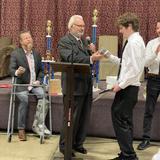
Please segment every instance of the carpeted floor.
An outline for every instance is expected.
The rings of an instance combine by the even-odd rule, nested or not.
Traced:
[[[46,139],[44,144],[40,144],[40,139],[34,135],[32,134],[27,134],[27,141],[25,141],[23,142],[18,140],[17,134],[14,135],[13,134],[11,143],[9,143],[7,142],[8,138],[6,134],[2,133],[0,135],[0,160],[51,160],[55,151],[57,150],[57,146],[59,138],[59,136],[55,136],[53,135],[50,139]]]
[[[39,138],[32,134],[27,134],[28,141],[24,142],[20,142],[18,139],[16,133],[12,138],[12,142],[10,143],[7,142],[7,137],[6,133],[1,132],[0,135],[0,160],[62,160],[64,159],[63,155],[59,152],[58,147],[59,135],[54,135],[49,139],[45,139],[44,144],[40,144]],[[101,138],[91,137],[87,137],[87,139],[84,146],[86,147],[88,151],[88,155],[84,155],[77,153],[76,154],[77,160],[79,159],[88,160],[108,160],[115,157],[119,151],[119,148],[116,140],[114,139]],[[160,143],[158,142],[152,142],[152,146],[144,151],[138,151],[136,150],[139,160],[151,160],[154,154],[158,152],[160,147]],[[134,141],[134,148],[138,145],[139,141]]]

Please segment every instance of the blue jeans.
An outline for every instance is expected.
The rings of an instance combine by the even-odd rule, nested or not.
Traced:
[[[29,91],[21,91],[23,92],[19,92],[15,95],[18,97],[19,101],[18,116],[18,129],[25,129],[26,125],[26,118],[28,107],[28,99]],[[34,94],[38,99],[42,99],[44,94],[43,88],[41,87],[34,87],[36,88],[32,88],[32,90],[30,92]]]

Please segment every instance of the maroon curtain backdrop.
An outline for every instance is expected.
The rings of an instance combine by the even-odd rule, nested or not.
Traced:
[[[152,38],[156,36],[155,31],[155,25],[157,20],[160,16],[160,0],[0,0],[0,36],[8,36],[12,37],[15,44],[19,45],[18,38],[19,32],[22,30],[31,30],[34,40],[35,47],[40,51],[41,55],[45,54],[46,44],[45,40],[46,32],[46,23],[49,18],[53,24],[53,56],[57,57],[56,47],[59,39],[61,37],[67,32],[67,24],[70,17],[75,14],[79,14],[83,16],[86,23],[86,35],[91,35],[92,17],[92,13],[95,7],[99,12],[99,18],[97,24],[98,25],[97,32],[97,37],[100,35],[118,35],[118,30],[115,24],[116,18],[121,14],[128,11],[136,13],[140,19],[140,32],[146,42]]]

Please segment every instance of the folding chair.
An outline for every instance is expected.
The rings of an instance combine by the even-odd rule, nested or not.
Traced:
[[[9,113],[8,122],[7,132],[8,138],[8,142],[11,142],[12,137],[14,128],[14,124],[15,110],[15,97],[17,93],[18,95],[18,91],[16,94],[16,87],[18,86],[22,87],[20,86],[30,86],[28,85],[32,86],[29,84],[17,84],[16,81],[17,80],[16,77],[13,77],[12,80],[12,85],[10,99]],[[42,84],[44,85],[32,85],[34,88],[34,86],[38,87],[42,87],[44,91],[43,100],[42,105],[43,103],[43,121],[42,126],[43,124],[42,130],[42,134],[40,136],[40,143],[41,145],[44,141],[44,131],[45,119],[44,115],[45,113],[46,95],[46,85]],[[51,134],[52,134],[52,124],[51,107],[51,95],[49,94],[49,122]],[[34,94],[30,94],[29,92],[29,95],[36,95]]]

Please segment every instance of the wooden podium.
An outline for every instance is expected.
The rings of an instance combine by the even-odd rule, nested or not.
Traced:
[[[66,72],[67,77],[66,81],[66,99],[67,99],[64,103],[64,107],[65,123],[64,121],[65,125],[64,133],[65,135],[65,147],[64,160],[71,160],[75,158],[72,158],[72,139],[73,121],[73,115],[74,97],[73,95],[74,91],[74,73],[80,72],[80,73],[84,74],[88,74],[90,71],[90,66],[89,64],[73,63],[54,62],[53,62],[50,63],[50,68],[53,69],[54,72]]]

